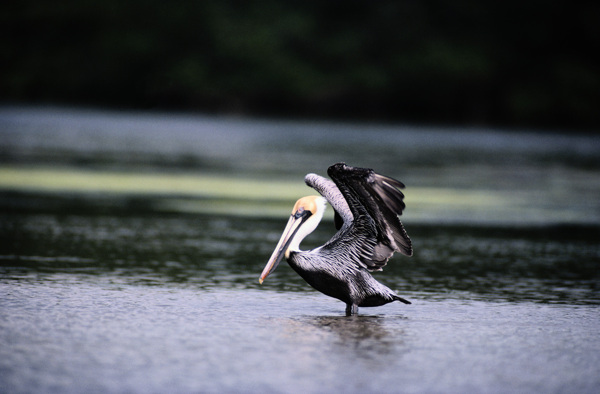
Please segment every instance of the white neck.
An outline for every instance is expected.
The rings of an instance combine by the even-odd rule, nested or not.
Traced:
[[[325,211],[327,199],[321,197],[316,200],[317,204],[317,208],[315,213],[308,218],[305,223],[301,225],[296,234],[292,240],[286,253],[286,257],[290,251],[296,252],[300,251],[299,246],[301,242],[304,238],[315,230],[322,219],[323,215]]]

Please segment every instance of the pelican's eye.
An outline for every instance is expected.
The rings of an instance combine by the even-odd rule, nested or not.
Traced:
[[[295,219],[301,219],[304,221],[309,218],[312,214],[313,213],[309,210],[305,210],[303,207],[300,207],[295,213],[294,215],[293,215]]]
[[[305,209],[303,207],[299,207],[294,216],[296,219],[301,218],[305,213]]]

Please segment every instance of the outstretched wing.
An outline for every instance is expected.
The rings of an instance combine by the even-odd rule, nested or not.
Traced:
[[[305,183],[320,193],[324,197],[325,197],[334,210],[334,223],[337,230],[341,229],[345,222],[348,226],[353,220],[353,215],[344,197],[334,182],[328,179],[313,173],[305,175]]]
[[[403,201],[404,195],[399,189],[405,187],[402,183],[394,179],[376,173],[371,169],[357,168],[348,166],[343,163],[339,163],[329,167],[328,174],[345,200],[352,217],[352,222],[348,223],[347,217],[342,216],[345,225],[340,231],[330,242],[343,243],[353,250],[353,255],[358,254],[361,262],[370,270],[381,270],[395,251],[411,256],[412,252],[411,241],[398,217],[406,206]]]

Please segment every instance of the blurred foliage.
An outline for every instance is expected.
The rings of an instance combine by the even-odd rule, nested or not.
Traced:
[[[0,5],[0,102],[63,103],[154,109],[181,109],[206,112],[227,112],[264,115],[350,118],[435,123],[484,124],[597,130],[600,125],[600,66],[596,58],[600,48],[600,2],[586,2],[505,0],[501,2],[455,1],[274,1],[176,0],[172,1],[134,0],[23,0]]]

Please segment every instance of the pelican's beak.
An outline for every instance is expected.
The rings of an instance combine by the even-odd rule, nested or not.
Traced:
[[[263,270],[259,279],[259,283],[262,284],[264,280],[269,274],[275,270],[285,255],[286,259],[289,255],[288,249],[301,225],[311,216],[312,212],[308,210],[300,209],[293,214],[292,214],[280,239],[274,251]]]

